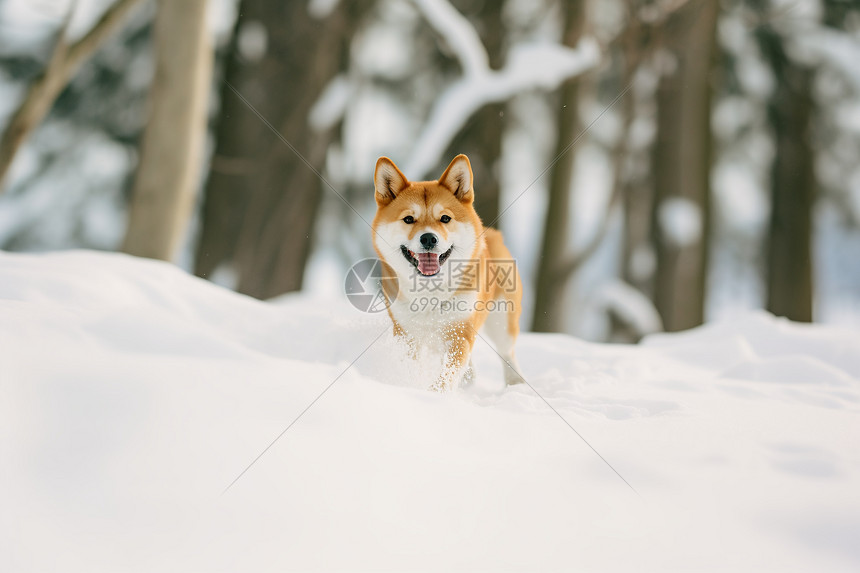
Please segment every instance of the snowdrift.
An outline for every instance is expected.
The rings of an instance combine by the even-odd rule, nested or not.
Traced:
[[[361,314],[344,302],[298,297],[265,304],[222,289],[165,264],[111,254],[0,255],[0,525],[0,568],[5,571],[391,570],[583,571],[860,571],[860,407],[860,336],[854,331],[789,323],[762,313],[676,335],[653,336],[637,347],[588,344],[562,335],[524,335],[517,351],[526,377],[552,407],[526,385],[503,389],[497,357],[479,339],[476,352],[477,386],[443,395],[422,390],[419,373],[392,341],[385,316]],[[281,433],[285,433],[224,493],[225,488]],[[636,490],[637,494],[583,441],[583,437]],[[317,402],[283,432],[327,388]]]

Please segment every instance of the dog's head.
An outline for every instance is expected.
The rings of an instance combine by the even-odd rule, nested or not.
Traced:
[[[390,159],[382,156],[377,162],[374,178],[377,212],[373,225],[374,232],[373,241],[379,257],[393,269],[401,280],[414,276],[424,277],[445,276],[449,271],[445,261],[453,259],[471,259],[477,248],[477,241],[482,231],[481,223],[473,207],[474,193],[471,165],[466,155],[457,155],[437,181],[410,182]]]

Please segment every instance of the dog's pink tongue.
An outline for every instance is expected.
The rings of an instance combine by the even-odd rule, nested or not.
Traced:
[[[418,261],[418,270],[425,275],[432,275],[439,271],[440,266],[438,259],[438,254],[434,253],[418,253],[416,254]]]

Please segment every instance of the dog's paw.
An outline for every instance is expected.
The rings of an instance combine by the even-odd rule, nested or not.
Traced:
[[[446,370],[436,379],[430,387],[430,390],[436,391],[442,393],[448,392],[454,390],[462,379],[462,375],[456,371],[452,370]]]
[[[469,366],[463,373],[461,380],[461,387],[467,387],[472,385],[475,381],[475,372],[473,367]]]
[[[522,375],[517,371],[509,367],[506,367],[504,373],[505,382],[507,386],[510,386],[524,383],[525,381]]]
[[[450,390],[450,384],[446,381],[441,379],[436,381],[430,385],[429,390],[435,392],[444,393]]]

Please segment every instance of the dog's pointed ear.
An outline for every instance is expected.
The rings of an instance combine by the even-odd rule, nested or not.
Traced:
[[[473,175],[469,159],[466,155],[460,154],[454,158],[438,181],[442,185],[449,189],[461,202],[468,203],[472,202],[474,198],[473,181]]]
[[[375,197],[378,204],[382,206],[386,205],[396,198],[399,193],[410,184],[403,174],[393,162],[388,157],[380,157],[377,162],[374,175],[375,193]]]

